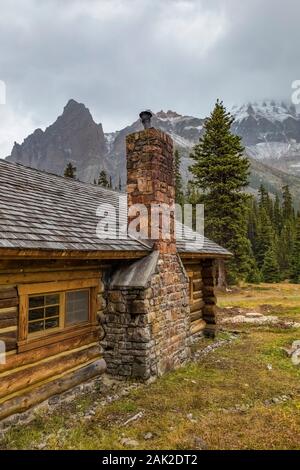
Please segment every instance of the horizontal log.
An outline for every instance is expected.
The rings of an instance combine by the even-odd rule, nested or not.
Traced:
[[[202,291],[195,291],[194,289],[193,294],[193,300],[197,300],[202,299]]]
[[[190,306],[190,311],[191,313],[202,310],[203,306],[204,308],[204,302],[202,300],[194,302]]]
[[[200,320],[195,321],[191,324],[190,333],[193,334],[200,333],[198,332],[203,331],[206,326],[206,322],[202,319],[198,319]]]
[[[95,324],[89,324],[85,326],[74,325],[74,326],[61,331],[50,334],[44,337],[31,338],[24,341],[18,341],[18,351],[23,352],[35,349],[39,351],[41,347],[48,345],[56,344],[61,341],[82,336],[95,330],[98,334],[98,338],[100,339],[102,328],[96,321]]]
[[[78,271],[89,270],[87,271],[96,270],[108,264],[99,261],[89,260],[44,259],[25,259],[21,260],[19,259],[1,258],[0,263],[0,272],[13,273],[20,272],[21,268],[23,272],[27,272],[60,271],[68,271],[66,270]]]
[[[19,297],[18,296],[17,289],[15,288],[10,288],[12,287],[7,288],[0,286],[0,300],[15,298]]]
[[[14,307],[18,305],[19,301],[18,297],[14,297],[16,298],[4,299],[0,300],[0,309],[10,307]]]
[[[30,407],[43,401],[54,395],[62,393],[69,389],[74,387],[81,383],[89,380],[96,376],[100,375],[106,371],[106,364],[104,359],[100,359],[89,364],[75,369],[69,372],[53,378],[41,384],[31,387],[26,390],[23,390],[11,397],[7,397],[7,399],[0,404],[0,420],[5,418],[13,414],[23,412],[30,408]]]
[[[57,342],[50,345],[43,345],[37,349],[34,349],[11,356],[6,357],[6,364],[0,364],[0,372],[2,372],[14,368],[37,362],[39,360],[59,354],[63,352],[78,348],[85,345],[93,343],[98,341],[98,335],[97,331],[92,331],[73,338],[61,340]]]
[[[15,326],[17,325],[17,320],[16,316],[15,316],[11,318],[2,318],[1,314],[0,317],[0,336],[1,334],[1,329],[8,327]]]
[[[17,345],[17,332],[15,331],[11,332],[7,332],[2,334],[0,334],[0,340],[3,341],[4,341],[5,345],[6,352],[16,349]],[[1,366],[3,365],[0,365],[0,369],[1,371]]]
[[[41,292],[46,293],[56,292],[58,290],[62,291],[66,290],[87,288],[96,287],[100,287],[100,280],[99,276],[94,278],[75,280],[70,280],[57,282],[57,280],[45,283],[45,282],[34,283],[26,284],[18,286],[19,295],[31,295],[40,294]]]
[[[9,284],[1,284],[0,282],[0,289],[1,291],[15,289],[16,287],[15,283]],[[18,271],[20,271],[20,267],[19,266]],[[1,259],[0,261],[0,267],[1,265]],[[1,273],[1,268],[0,271]]]
[[[195,270],[197,269],[193,269],[192,274],[193,272],[193,279],[201,280],[202,273],[201,272],[199,269]]]
[[[18,314],[18,310],[17,307],[10,307],[8,308],[0,309],[0,322],[2,319],[17,318]]]
[[[8,371],[0,374],[0,398],[2,398],[9,394],[10,394],[34,384],[42,381],[71,369],[82,364],[88,363],[91,359],[100,358],[100,345],[95,345],[90,347],[82,347],[85,348],[75,352],[69,351],[60,355],[56,356],[49,359],[45,359],[36,364],[27,365],[16,371]]]
[[[20,273],[20,272],[4,274],[0,274],[0,284],[8,283],[6,284],[16,283],[20,284],[20,283],[43,282],[69,280],[74,280],[87,279],[95,277],[100,276],[101,271],[78,271],[71,271],[33,272],[26,272]]]
[[[193,289],[196,291],[200,291],[200,290],[202,291],[203,286],[202,279],[201,281],[199,280],[197,281],[193,281]]]
[[[200,311],[196,311],[190,314],[190,318],[191,322],[198,320],[201,318],[202,318],[202,310],[198,310]]]

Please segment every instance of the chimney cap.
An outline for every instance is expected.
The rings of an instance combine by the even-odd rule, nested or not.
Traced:
[[[144,127],[144,129],[149,129],[151,126],[151,119],[153,115],[151,111],[149,110],[144,110],[146,111],[142,111],[139,115],[140,118]]]

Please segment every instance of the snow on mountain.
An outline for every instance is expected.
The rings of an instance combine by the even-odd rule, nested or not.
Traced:
[[[278,122],[282,122],[289,118],[294,119],[300,119],[299,115],[297,115],[296,109],[294,105],[283,102],[277,102],[273,100],[268,100],[264,101],[244,104],[240,107],[236,105],[232,108],[231,112],[235,117],[236,122],[239,123],[245,119],[252,117],[257,121],[260,119],[265,119],[270,121],[274,123],[278,121]]]

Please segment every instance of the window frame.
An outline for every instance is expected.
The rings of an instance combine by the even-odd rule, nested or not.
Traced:
[[[43,335],[47,335],[50,331],[53,332],[60,330],[64,327],[65,321],[65,320],[64,297],[63,292],[57,291],[59,292],[48,293],[30,294],[28,295],[27,328],[27,336],[28,338],[32,338]],[[35,332],[30,333],[28,328],[30,323],[34,323],[36,321],[32,320],[29,320],[29,316],[30,310],[34,310],[39,308],[39,307],[34,308],[36,309],[30,309],[29,304],[30,297],[39,296],[46,296],[50,294],[54,294],[59,295],[59,312],[58,316],[59,320],[59,326],[54,328],[45,329]],[[45,308],[46,304],[44,304],[41,308]]]
[[[96,317],[98,306],[98,295],[100,288],[100,280],[93,278],[91,279],[64,281],[38,283],[30,284],[23,284],[18,286],[19,300],[19,317],[18,340],[18,351],[21,352],[37,346],[35,344],[49,344],[60,341],[62,339],[79,335],[92,329],[96,329],[97,324]],[[59,327],[48,329],[32,333],[28,333],[29,313],[29,297],[33,295],[46,295],[51,293],[56,293],[60,294],[60,304]],[[65,325],[65,312],[66,292],[73,291],[79,291],[81,290],[89,290],[89,314],[88,321],[69,325]]]

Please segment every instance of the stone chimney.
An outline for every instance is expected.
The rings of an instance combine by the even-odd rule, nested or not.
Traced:
[[[137,220],[149,236],[143,235],[146,240],[152,239],[154,243],[153,250],[149,255],[140,260],[123,265],[116,269],[112,277],[107,295],[107,313],[103,323],[106,335],[102,343],[108,374],[120,377],[131,377],[147,380],[152,377],[160,375],[185,363],[190,353],[189,341],[190,333],[189,280],[176,248],[174,228],[174,202],[175,190],[173,166],[173,143],[169,136],[151,126],[151,112],[147,111],[140,114],[145,130],[128,135],[126,140],[127,160],[128,221],[129,225]],[[168,223],[152,211],[157,206],[168,210],[163,219],[168,218]],[[143,215],[137,219],[137,212]],[[153,229],[157,229],[154,238]]]
[[[159,130],[151,127],[151,119],[152,115],[150,111],[145,111],[139,114],[145,130],[128,135],[126,139],[127,165],[127,183],[128,205],[129,214],[128,219],[129,224],[136,218],[137,214],[135,210],[131,212],[133,205],[142,204],[147,208],[147,214],[140,213],[141,226],[144,234],[147,233],[147,239],[153,240],[154,248],[162,253],[176,253],[176,245],[174,225],[175,184],[173,166],[173,142],[170,136]],[[141,234],[140,239],[146,238]]]

